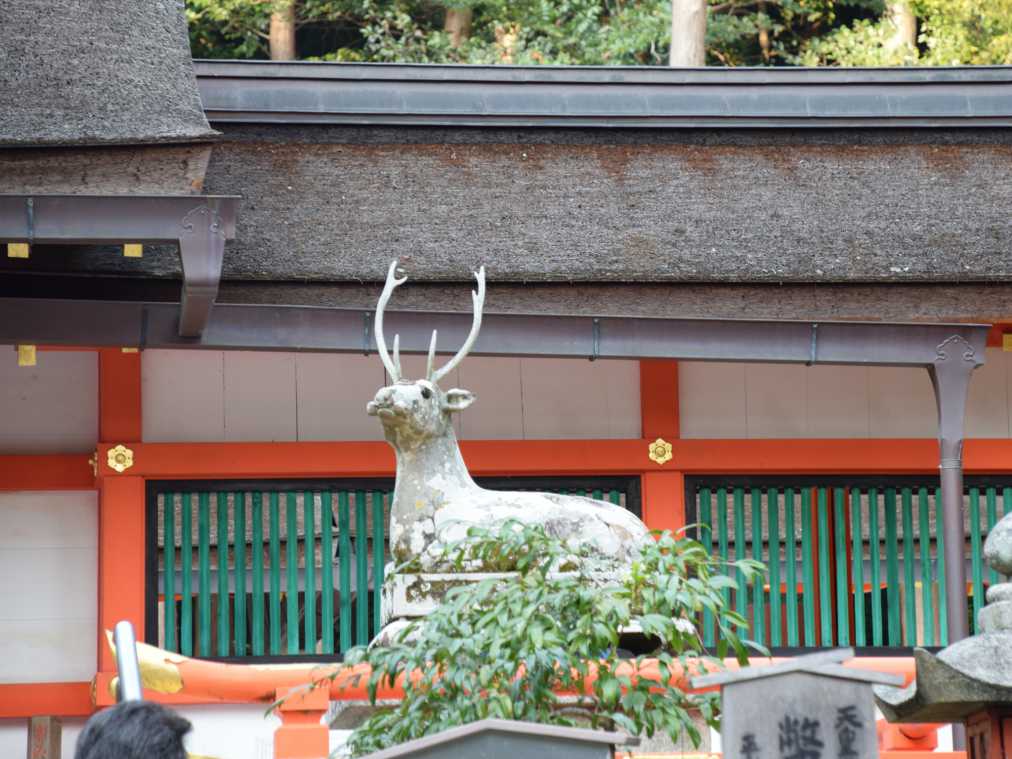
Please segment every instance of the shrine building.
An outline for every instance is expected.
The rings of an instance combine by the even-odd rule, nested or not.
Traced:
[[[126,618],[143,641],[190,657],[234,664],[331,662],[378,630],[395,456],[364,406],[387,381],[371,324],[388,264],[397,258],[411,280],[390,301],[386,333],[399,332],[406,376],[421,375],[431,330],[438,327],[440,351],[454,353],[470,329],[472,273],[484,264],[489,281],[482,332],[470,355],[443,383],[478,395],[455,429],[468,467],[487,486],[583,493],[631,509],[652,529],[687,530],[723,557],[755,557],[769,565],[765,585],[730,589],[728,599],[777,657],[853,645],[867,668],[912,674],[912,647],[940,647],[971,634],[985,591],[998,577],[981,563],[981,542],[1012,499],[1012,67],[905,69],[697,69],[405,65],[191,61],[182,14],[172,4],[122,0],[115,16],[17,1],[5,17],[0,115],[0,599],[0,755],[24,754],[30,717],[61,717],[66,757],[84,720],[105,703],[116,664],[102,632]],[[202,753],[224,759],[269,755],[273,728],[258,697],[184,690],[167,699],[194,723]]]

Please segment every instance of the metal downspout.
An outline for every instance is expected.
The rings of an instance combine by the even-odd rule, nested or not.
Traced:
[[[939,423],[940,475],[942,502],[942,528],[944,536],[945,582],[948,640],[949,645],[968,636],[968,610],[966,589],[964,512],[963,497],[963,442],[966,405],[969,383],[973,370],[984,361],[963,337],[952,336],[937,346],[935,362],[928,369],[935,393]]]
[[[971,374],[983,361],[970,344],[961,337],[952,336],[937,346],[934,364],[928,368],[935,394],[938,409],[942,530],[944,537],[945,584],[948,641],[950,645],[969,636],[968,603],[966,587],[965,545],[963,482],[963,440],[965,425],[965,411]],[[966,734],[962,725],[953,725],[953,750],[966,748]]]

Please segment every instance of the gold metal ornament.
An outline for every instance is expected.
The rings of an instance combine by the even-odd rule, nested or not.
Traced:
[[[133,466],[133,451],[122,445],[118,445],[108,450],[107,461],[108,466],[119,473],[121,473]]]
[[[649,458],[660,466],[673,459],[672,444],[666,441],[662,437],[649,444]]]
[[[23,344],[17,345],[17,363],[19,367],[32,367],[37,365],[37,349],[35,345]]]

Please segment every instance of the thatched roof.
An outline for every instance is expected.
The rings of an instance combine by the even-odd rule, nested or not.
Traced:
[[[203,141],[215,134],[204,117],[191,62],[182,0],[6,0],[0,8],[0,26],[4,37],[0,50],[0,146],[30,146],[120,144]]]

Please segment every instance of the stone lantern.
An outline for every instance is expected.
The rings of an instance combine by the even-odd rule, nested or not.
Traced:
[[[966,727],[968,759],[998,759],[1012,756],[1012,583],[1006,581],[987,590],[987,606],[980,611],[978,621],[981,632],[952,644],[935,655],[923,649],[915,649],[916,678],[907,688],[875,688],[876,701],[889,722],[938,722],[961,723]],[[990,567],[1007,577],[1012,571],[1012,512],[991,529],[984,546],[984,558]]]

